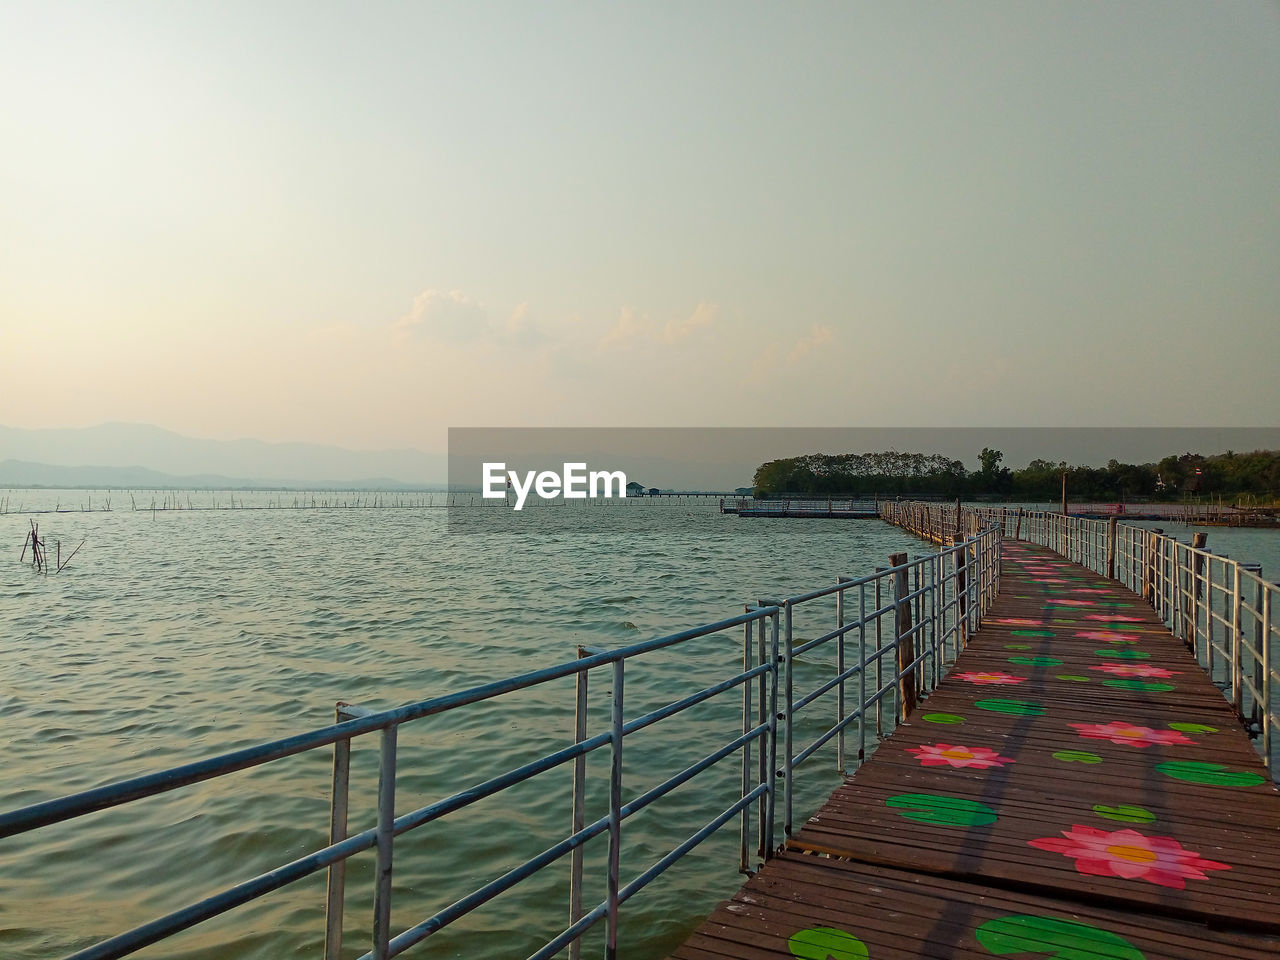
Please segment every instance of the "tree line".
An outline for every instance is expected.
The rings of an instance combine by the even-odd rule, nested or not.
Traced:
[[[1167,456],[1156,463],[1128,464],[1112,459],[1104,467],[1076,466],[1037,458],[1020,470],[1002,466],[1003,452],[983,447],[979,470],[968,471],[962,462],[939,454],[884,452],[877,453],[811,454],[765,462],[754,473],[754,492],[757,497],[789,495],[831,497],[926,497],[1033,501],[1056,500],[1061,494],[1064,473],[1070,499],[1114,502],[1139,499],[1176,499],[1202,497],[1263,500],[1280,498],[1280,451],[1229,452],[1207,456],[1191,453]]]

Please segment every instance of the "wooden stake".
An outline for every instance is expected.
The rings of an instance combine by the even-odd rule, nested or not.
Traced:
[[[915,710],[917,698],[915,671],[911,666],[914,660],[914,638],[911,633],[912,621],[909,582],[906,568],[894,573],[895,619],[895,642],[897,649],[897,663],[899,676],[898,693],[901,719],[905,720]],[[896,553],[889,557],[890,566],[896,567],[906,565],[908,554]]]

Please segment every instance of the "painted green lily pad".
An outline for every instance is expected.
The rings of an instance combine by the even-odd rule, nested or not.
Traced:
[[[1146,692],[1165,692],[1175,690],[1175,685],[1168,683],[1130,678],[1111,678],[1103,681],[1103,685],[1118,689]]]
[[[1041,666],[1055,666],[1062,665],[1064,661],[1053,657],[1045,656],[1031,656],[1020,655],[1008,657],[1009,662],[1020,665]]]
[[[905,818],[924,823],[946,826],[980,826],[993,823],[998,819],[995,811],[990,807],[975,801],[938,794],[903,794],[887,798],[885,802],[888,807],[895,809]]]
[[[1173,722],[1168,724],[1169,728],[1178,731],[1188,733],[1214,733],[1218,732],[1218,728],[1204,724],[1185,722]]]
[[[1266,778],[1258,774],[1247,771],[1231,770],[1224,765],[1197,761],[1170,761],[1155,765],[1155,769],[1165,775],[1178,780],[1206,785],[1236,787],[1255,786],[1266,782]]]
[[[1127,648],[1114,649],[1112,648],[1104,648],[1093,651],[1097,655],[1103,657],[1117,659],[1149,659],[1152,655],[1147,652],[1139,650]]]
[[[1004,648],[1011,650],[1027,650],[1032,649],[1032,645],[1028,644],[1006,644]]]
[[[814,927],[799,931],[788,940],[788,947],[795,960],[869,960],[869,951],[864,942],[846,931],[829,927]]]
[[[1116,806],[1098,805],[1093,806],[1093,812],[1097,815],[1106,819],[1122,822],[1135,823],[1150,823],[1156,820],[1155,815],[1145,808],[1133,805],[1121,804]]]
[[[987,711],[1013,715],[1032,716],[1042,715],[1044,711],[1043,705],[1037,702],[1000,698],[990,698],[976,701],[973,705]]]
[[[1056,679],[1065,681],[1080,682],[1088,682],[1093,678],[1087,677],[1089,676],[1064,674],[1065,675],[1057,675]]]
[[[1069,750],[1055,752],[1052,754],[1053,758],[1063,762],[1075,762],[1087,764],[1097,764],[1102,762],[1102,758],[1098,754],[1085,751]]]
[[[1022,954],[1047,957],[1053,960],[1145,960],[1144,954],[1123,938],[1113,933],[1091,925],[1046,916],[1013,915],[986,922],[975,930],[975,936],[981,946],[995,956]]]
[[[1030,637],[1052,638],[1056,635],[1052,631],[1038,630],[1021,629],[1011,631],[1011,636]]]
[[[922,719],[927,722],[952,725],[957,724],[961,724],[965,722],[965,718],[959,715],[944,713],[930,713],[922,716]]]

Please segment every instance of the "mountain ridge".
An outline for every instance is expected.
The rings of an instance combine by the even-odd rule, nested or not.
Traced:
[[[145,485],[172,486],[261,486],[273,488],[358,487],[373,482],[377,489],[421,489],[446,483],[447,455],[411,449],[360,451],[329,445],[294,442],[278,443],[254,439],[214,440],[186,436],[154,425],[111,422],[83,428],[26,429],[0,425],[0,453],[9,469],[0,473],[0,484],[26,477],[47,487],[61,484],[127,486]],[[132,477],[119,471],[141,471]]]

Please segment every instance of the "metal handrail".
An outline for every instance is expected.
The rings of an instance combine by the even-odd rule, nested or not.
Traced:
[[[616,952],[618,906],[681,856],[741,813],[745,832],[750,806],[760,803],[761,838],[771,844],[773,778],[767,775],[747,787],[731,806],[624,888],[619,880],[622,821],[735,752],[743,751],[744,781],[749,778],[752,743],[767,741],[761,756],[772,756],[767,742],[777,736],[774,720],[751,721],[751,686],[761,686],[760,715],[775,713],[771,691],[776,689],[777,657],[757,658],[752,642],[753,627],[762,637],[779,610],[764,605],[714,623],[610,651],[583,651],[579,659],[459,692],[375,713],[341,704],[339,714],[350,719],[312,731],[0,814],[0,837],[12,836],[325,746],[335,745],[330,843],[324,848],[71,955],[74,960],[105,960],[126,955],[328,867],[329,875],[325,957],[334,960],[340,955],[345,860],[363,851],[377,849],[373,949],[365,956],[382,960],[396,955],[601,834],[610,834],[608,897],[589,912],[574,911],[571,925],[534,956],[550,956],[576,940],[600,919],[608,920],[607,951]],[[394,815],[397,731],[404,724],[576,674],[582,692],[589,672],[606,666],[612,669],[612,723],[609,731],[585,737],[585,697],[578,697],[578,742],[398,818]],[[575,829],[569,836],[424,921],[392,937],[390,928],[391,870],[395,838],[569,761],[575,762]],[[626,736],[740,686],[744,688],[744,734],[627,803],[622,798],[622,745]],[[628,722],[623,721],[625,661],[718,633],[744,626],[744,671]],[[381,737],[377,826],[352,836],[345,836],[351,740],[376,731]],[[579,822],[586,754],[607,746],[612,754],[609,814],[588,825]],[[582,861],[574,857],[571,900],[580,905]]]
[[[915,688],[923,698],[936,687],[994,599],[998,583],[1001,532],[995,524],[985,524],[974,537],[860,578],[840,577],[836,584],[785,599],[759,601],[782,609],[784,691],[778,706],[786,724],[781,774],[784,778],[783,837],[792,835],[795,770],[832,739],[838,739],[837,766],[845,773],[845,730],[857,720],[859,762],[866,758],[867,710],[874,705],[878,732],[902,722],[907,705],[901,692],[904,677],[915,677]],[[796,694],[794,665],[798,658],[833,642],[836,646],[836,672],[802,695]],[[804,604],[835,596],[835,627],[814,638],[797,643],[795,637],[796,610]],[[832,690],[838,691],[834,722],[801,747],[795,743],[795,717]],[[872,610],[867,610],[867,585],[884,580],[892,586],[892,600],[883,604],[877,594]],[[846,638],[856,630],[860,655],[854,665],[846,666]],[[858,683],[858,706],[851,711],[846,708],[846,683],[856,678]],[[902,630],[893,617],[903,605],[913,609],[912,625]],[[912,658],[903,664],[901,649],[909,639],[915,648]],[[885,703],[893,693],[893,724],[885,724]],[[884,618],[890,618],[890,643],[882,645]],[[867,695],[867,673],[875,667],[874,691]],[[887,655],[892,656],[888,680],[884,679],[882,660]],[[873,631],[876,637],[875,652],[868,653],[867,636]],[[845,614],[852,598],[858,603],[856,617]],[[899,589],[899,584],[914,580],[915,588]]]

